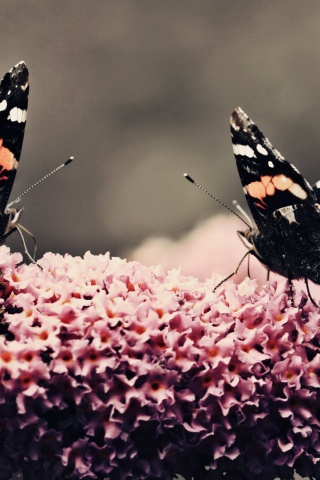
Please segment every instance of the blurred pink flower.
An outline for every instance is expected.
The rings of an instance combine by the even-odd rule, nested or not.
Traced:
[[[191,232],[177,240],[172,240],[166,237],[151,237],[143,241],[141,245],[129,252],[129,258],[150,266],[161,264],[165,270],[181,267],[181,272],[185,275],[192,275],[202,280],[209,279],[214,271],[224,277],[231,273],[237,266],[246,249],[237,234],[237,230],[243,230],[247,228],[234,215],[218,215],[198,224]],[[267,276],[266,269],[251,255],[250,262],[250,276],[257,279],[261,284],[265,283]],[[241,281],[247,276],[248,264],[247,259],[242,265],[234,280]]]
[[[46,254],[37,265],[19,265],[21,257],[2,245],[0,249],[0,479],[10,479],[13,473],[23,474],[24,478],[136,480],[171,480],[177,472],[187,479],[222,479],[263,480],[292,478],[295,469],[300,475],[320,478],[320,412],[320,341],[319,312],[302,291],[297,291],[293,308],[285,279],[273,281],[258,289],[256,281],[247,279],[238,285],[230,280],[213,292],[217,277],[202,282],[194,277],[185,277],[177,269],[165,273],[161,267],[149,267],[104,255],[85,254],[84,258]]]
[[[217,283],[235,270],[246,251],[245,247],[237,234],[238,230],[242,231],[247,228],[233,215],[217,215],[200,223],[189,233],[177,240],[173,240],[166,237],[150,237],[143,241],[141,245],[128,252],[128,258],[150,266],[159,264],[167,271],[173,268],[179,268],[182,274],[195,276],[201,280],[205,280],[212,277],[213,273],[221,275],[216,277]],[[249,267],[250,278],[257,280],[259,285],[264,285],[267,280],[267,269],[251,254],[248,264],[248,258],[243,261],[236,275],[232,277],[237,284],[248,276],[248,265]],[[320,287],[309,282],[312,297],[320,303]],[[294,288],[298,290],[305,289],[304,281],[294,280]],[[284,278],[270,271],[270,279],[280,281]]]

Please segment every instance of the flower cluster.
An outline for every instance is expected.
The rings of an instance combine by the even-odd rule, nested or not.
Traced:
[[[0,299],[1,311],[0,334],[0,480],[9,479],[13,473],[23,474],[24,479],[47,479],[170,480],[178,473],[186,479],[223,479],[263,480],[292,478],[295,469],[302,476],[320,477],[320,314],[304,293],[295,294],[294,307],[285,281],[270,283],[259,291],[254,281],[246,279],[239,286],[229,281],[213,293],[217,278],[202,282],[192,277],[184,277],[177,269],[166,273],[159,267],[147,268],[138,263],[87,253],[84,258],[47,254],[36,264],[15,266],[21,257],[2,246],[0,250]]]

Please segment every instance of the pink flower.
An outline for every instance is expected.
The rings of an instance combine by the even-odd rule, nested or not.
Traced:
[[[320,392],[320,343],[319,312],[302,290],[296,291],[293,308],[286,280],[279,279],[258,288],[257,281],[246,279],[238,285],[230,280],[213,292],[216,279],[201,280],[183,276],[177,268],[166,272],[160,267],[149,267],[104,255],[97,256],[87,253],[84,258],[46,254],[37,265],[15,265],[22,259],[3,245],[0,249],[0,296],[1,312],[0,335],[0,478],[9,478],[14,474],[22,474],[27,478],[42,479],[49,475],[57,479],[172,479],[175,473],[187,478],[208,479],[235,478],[245,480],[292,478],[294,470],[303,476],[320,478],[320,421],[319,414]]]
[[[232,215],[217,215],[197,225],[190,233],[177,240],[172,240],[165,237],[152,237],[145,240],[137,247],[130,252],[129,258],[137,260],[146,265],[156,265],[161,264],[166,271],[172,268],[181,268],[181,272],[185,275],[192,275],[204,280],[211,277],[213,272],[224,277],[231,273],[237,266],[246,249],[237,234],[237,230],[243,230],[247,227]],[[250,274],[252,278],[257,278],[261,284],[265,283],[267,275],[266,270],[255,258],[250,257]],[[238,281],[243,280],[247,275],[248,263],[246,260],[241,267],[235,279]]]

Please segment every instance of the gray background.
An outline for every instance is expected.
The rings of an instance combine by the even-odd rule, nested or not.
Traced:
[[[320,177],[319,155],[320,143],[320,2],[316,0],[259,1],[255,0],[163,0],[115,1],[97,0],[2,0],[0,22],[1,55],[0,75],[23,58],[28,63],[31,84],[28,119],[23,152],[12,198],[72,154],[77,161],[28,195],[23,202],[26,209],[22,223],[37,236],[40,254],[46,251],[84,255],[86,249],[98,254],[110,250],[113,255],[119,255],[151,235],[179,236],[188,231],[198,221],[218,212],[221,208],[186,182],[181,174],[186,170],[228,205],[234,197],[245,204],[232,153],[229,130],[229,116],[234,107],[240,105],[253,118],[281,152],[313,183]],[[15,249],[21,249],[18,239],[7,242]]]

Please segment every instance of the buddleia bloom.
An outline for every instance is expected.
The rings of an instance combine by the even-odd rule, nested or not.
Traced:
[[[296,293],[293,307],[286,281],[277,281],[258,288],[255,281],[247,279],[238,285],[230,280],[213,292],[217,277],[203,282],[174,270],[165,273],[161,267],[146,267],[139,263],[87,253],[82,258],[48,253],[36,264],[17,266],[22,257],[2,245],[0,249],[0,293],[1,313],[0,336],[0,479],[10,479],[12,474],[22,474],[25,479],[153,479],[169,480],[180,474],[186,479],[289,479],[296,470],[301,476],[320,477],[320,379],[320,335],[318,310],[303,293]]]

